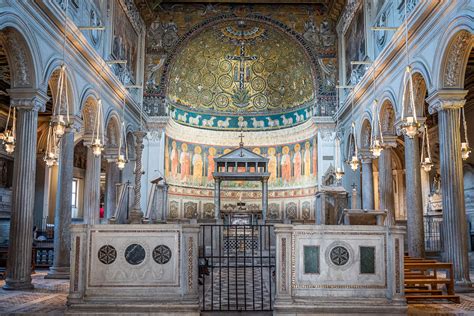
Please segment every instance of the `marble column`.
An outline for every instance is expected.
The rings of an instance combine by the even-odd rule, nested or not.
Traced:
[[[142,165],[142,153],[144,148],[143,141],[144,137],[146,136],[146,132],[139,130],[134,132],[135,140],[135,151],[136,155],[135,168],[135,175],[134,198],[133,209],[131,210],[129,218],[129,222],[132,224],[137,224],[141,223],[143,216],[143,212],[141,211],[141,207],[140,203],[141,199],[141,187]]]
[[[48,97],[43,92],[33,89],[13,89],[8,91],[11,104],[17,109],[16,132],[16,148],[14,154],[14,160],[12,194],[12,207],[10,224],[9,247],[5,285],[2,287],[6,290],[20,290],[32,288],[31,277],[32,248],[33,238],[33,211],[35,191],[34,192],[36,169],[37,134],[38,116],[38,111],[43,110]]]
[[[373,174],[372,161],[372,157],[371,153],[367,151],[366,153],[362,153],[362,157],[361,161],[362,167],[362,209],[374,210],[374,187]]]
[[[74,149],[74,134],[72,129],[67,129],[60,142],[59,175],[56,196],[56,201],[54,227],[54,258],[53,265],[45,278],[60,279],[68,279],[70,271],[70,230],[72,211],[72,187],[73,171]]]
[[[215,182],[214,195],[215,213],[215,218],[216,220],[220,220],[220,187],[221,181],[220,179],[216,179]]]
[[[268,205],[268,179],[264,179],[263,181],[262,179],[262,223],[264,224],[266,220],[267,211]]]
[[[105,195],[104,216],[104,220],[107,221],[115,212],[117,196],[117,184],[120,183],[120,171],[118,167],[117,168],[116,157],[111,158],[107,159],[105,179]]]
[[[101,161],[101,156],[98,157],[94,155],[89,143],[84,143],[87,147],[87,160],[85,177],[84,184],[84,223],[92,225],[100,224],[100,183]]]
[[[404,134],[405,150],[405,157],[406,197],[407,219],[407,230],[408,252],[409,256],[419,258],[425,258],[424,233],[424,225],[422,205],[421,177],[420,162],[420,154],[419,133],[413,139]]]
[[[458,285],[471,285],[469,271],[467,221],[465,210],[464,185],[463,178],[463,164],[461,155],[460,114],[461,109],[464,105],[467,91],[451,90],[442,90],[436,92],[428,98],[429,107],[430,113],[438,112],[439,123],[440,162],[443,216],[443,243],[444,249],[443,260],[453,264],[455,280]]]
[[[389,138],[388,136],[384,136],[384,151],[383,149],[380,156],[378,159],[379,174],[380,210],[388,210],[391,215],[393,220],[395,219],[395,204],[393,182],[392,152],[392,148],[396,147],[396,141],[395,136]]]

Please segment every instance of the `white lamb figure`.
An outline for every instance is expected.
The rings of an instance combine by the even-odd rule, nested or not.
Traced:
[[[297,123],[303,121],[304,121],[304,116],[303,114],[299,115],[298,113],[294,113],[296,120]]]
[[[187,117],[188,113],[187,112],[183,114],[178,114],[178,120],[183,121],[181,122],[185,122],[187,121]]]
[[[248,124],[249,123],[242,118],[244,117],[239,117],[239,118],[238,124],[239,128],[243,129],[241,128],[247,128]]]
[[[229,117],[228,116],[225,120],[221,120],[217,121],[217,126],[219,127],[228,128],[230,123],[231,118]]]
[[[263,120],[261,121],[255,119],[257,118],[253,117],[252,118],[252,124],[254,128],[264,128],[265,124]]]
[[[278,119],[274,120],[273,120],[269,117],[267,117],[269,127],[274,127],[279,126],[279,121]]]
[[[176,110],[174,109],[170,111],[170,116],[171,118],[175,118],[176,112]]]
[[[212,127],[214,124],[214,120],[217,118],[213,116],[209,119],[203,119],[202,124],[203,126]]]
[[[293,120],[290,116],[290,118],[286,118],[286,116],[285,115],[281,115],[281,117],[283,121],[283,125],[291,125],[293,124]]]
[[[199,125],[200,120],[202,116],[200,115],[195,116],[197,117],[191,117],[189,118],[189,122],[190,124]]]

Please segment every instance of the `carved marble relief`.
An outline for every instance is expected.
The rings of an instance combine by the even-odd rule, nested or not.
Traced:
[[[469,50],[470,50],[472,38],[471,34],[467,31],[461,31],[456,37],[453,41],[446,56],[446,63],[444,77],[444,87],[454,87],[459,85],[461,81],[461,74],[463,70],[465,57]]]
[[[170,201],[169,214],[168,218],[169,217],[171,219],[175,219],[179,217],[179,202],[175,201]]]
[[[4,45],[9,48],[7,52],[9,59],[10,65],[11,76],[13,80],[11,87],[27,87],[31,86],[32,82],[32,75],[34,70],[30,59],[27,53],[29,50],[24,40],[21,35],[17,31],[11,30],[7,30],[0,33],[0,40],[5,43]]]
[[[286,217],[289,219],[293,220],[297,218],[297,207],[296,203],[292,202],[286,204]]]
[[[185,202],[184,205],[184,217],[190,219],[194,219],[198,217],[197,208],[197,203],[193,202]]]

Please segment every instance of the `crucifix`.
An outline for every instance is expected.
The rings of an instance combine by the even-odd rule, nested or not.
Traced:
[[[240,43],[240,55],[236,56],[229,55],[225,57],[227,58],[225,59],[232,61],[239,61],[239,86],[240,90],[244,90],[245,73],[246,71],[245,66],[245,62],[257,60],[258,56],[246,56],[245,53],[245,42],[242,40]]]
[[[241,129],[239,137],[240,138],[240,142],[239,144],[240,148],[243,148],[244,147],[243,138],[244,138],[243,133],[243,129]],[[242,157],[242,154],[241,155]]]

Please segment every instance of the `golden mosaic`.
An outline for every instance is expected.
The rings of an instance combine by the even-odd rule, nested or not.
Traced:
[[[232,20],[218,23],[204,30],[189,41],[177,55],[169,73],[167,98],[178,107],[199,110],[229,113],[242,112],[280,112],[306,106],[314,99],[314,81],[309,60],[301,46],[287,35],[267,24],[246,20]]]

